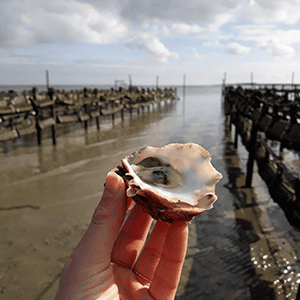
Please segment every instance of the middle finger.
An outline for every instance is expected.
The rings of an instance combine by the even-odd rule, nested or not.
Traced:
[[[130,213],[121,230],[118,236],[114,245],[111,257],[112,262],[117,264],[125,268],[131,269],[136,259],[144,245],[150,227],[153,220],[151,216],[147,213],[143,211],[142,207],[139,205],[135,205]]]

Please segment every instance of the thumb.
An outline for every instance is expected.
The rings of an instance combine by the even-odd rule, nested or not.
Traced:
[[[112,249],[117,236],[126,214],[126,201],[125,184],[122,178],[113,171],[110,171],[107,176],[104,191],[100,202],[96,208],[92,218],[92,221],[84,235],[74,250],[74,255],[80,259],[82,266],[85,266],[93,264],[102,264],[104,268],[107,267],[110,262]]]
[[[92,218],[92,223],[99,225],[107,225],[108,222],[113,223],[120,221],[121,223],[118,229],[119,229],[122,223],[125,216],[126,210],[126,199],[127,201],[126,193],[126,189],[125,184],[122,178],[115,173],[114,171],[110,171],[107,175],[105,184],[105,188],[101,200],[96,208]]]

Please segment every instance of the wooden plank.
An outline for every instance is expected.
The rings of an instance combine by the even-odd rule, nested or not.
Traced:
[[[18,133],[19,137],[34,133],[36,133],[36,127],[35,125],[31,125],[31,126],[24,128],[19,127],[19,128],[16,129]]]
[[[5,141],[13,139],[18,137],[18,133],[17,133],[16,129],[10,130],[12,129],[1,128],[0,131],[0,141]]]
[[[100,111],[91,111],[90,114],[91,118],[94,118],[100,116]]]
[[[79,114],[79,120],[82,121],[86,121],[90,119],[90,116],[88,114],[81,112]]]
[[[33,111],[33,106],[31,105],[23,105],[21,106],[16,106],[15,109],[16,113],[20,113],[25,112]]]
[[[100,107],[100,111],[101,115],[110,115],[116,113],[120,111],[124,108],[124,105],[119,105],[119,106],[112,109],[112,108],[105,109],[101,108]]]
[[[56,123],[54,119],[55,118],[47,118],[47,119],[40,121],[38,121],[38,126],[41,128],[39,129],[43,129],[47,127],[55,125]]]
[[[141,104],[139,103],[135,104],[130,104],[132,105],[128,104],[125,104],[125,108],[129,110],[132,109],[130,110],[135,109],[139,109],[141,106]]]
[[[14,114],[15,112],[15,111],[14,107],[10,106],[11,107],[1,107],[0,110],[0,115],[7,115]]]
[[[35,101],[36,105],[40,108],[42,108],[50,106],[54,104],[53,100],[49,100],[45,101],[41,101],[43,102]]]
[[[112,111],[113,114],[118,112],[122,110],[124,106],[123,105],[119,105],[119,106],[113,108]]]
[[[57,119],[59,123],[64,123],[77,122],[79,119],[77,115],[64,115],[60,116],[57,116]]]
[[[106,109],[100,108],[100,114],[103,115],[103,116],[112,114],[111,109]]]
[[[145,103],[141,103],[141,107],[144,108],[148,107],[152,104],[149,102]]]

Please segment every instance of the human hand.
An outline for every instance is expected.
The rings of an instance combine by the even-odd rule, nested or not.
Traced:
[[[126,213],[132,206],[133,200],[127,197],[125,184],[122,178],[112,171],[107,176],[105,187],[101,200],[95,211],[91,222],[82,238],[65,264],[62,270],[58,291],[55,300],[91,299],[152,300],[165,300],[174,299],[187,249],[188,228],[186,222],[175,222],[171,224],[166,222],[157,221],[147,241],[146,239],[153,219],[138,205],[134,206],[123,225]]]

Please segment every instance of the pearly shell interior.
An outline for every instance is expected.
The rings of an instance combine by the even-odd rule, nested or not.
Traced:
[[[208,209],[207,199],[213,203],[217,198],[215,194],[215,185],[223,176],[211,165],[211,154],[199,145],[192,143],[187,144],[170,144],[161,148],[157,148],[149,146],[136,152],[132,155],[122,160],[123,164],[129,172],[128,173],[134,178],[129,183],[127,194],[130,198],[136,194],[136,189],[130,187],[138,185],[140,189],[151,189],[156,193],[172,202],[179,203],[183,206],[192,206],[204,209]]]

